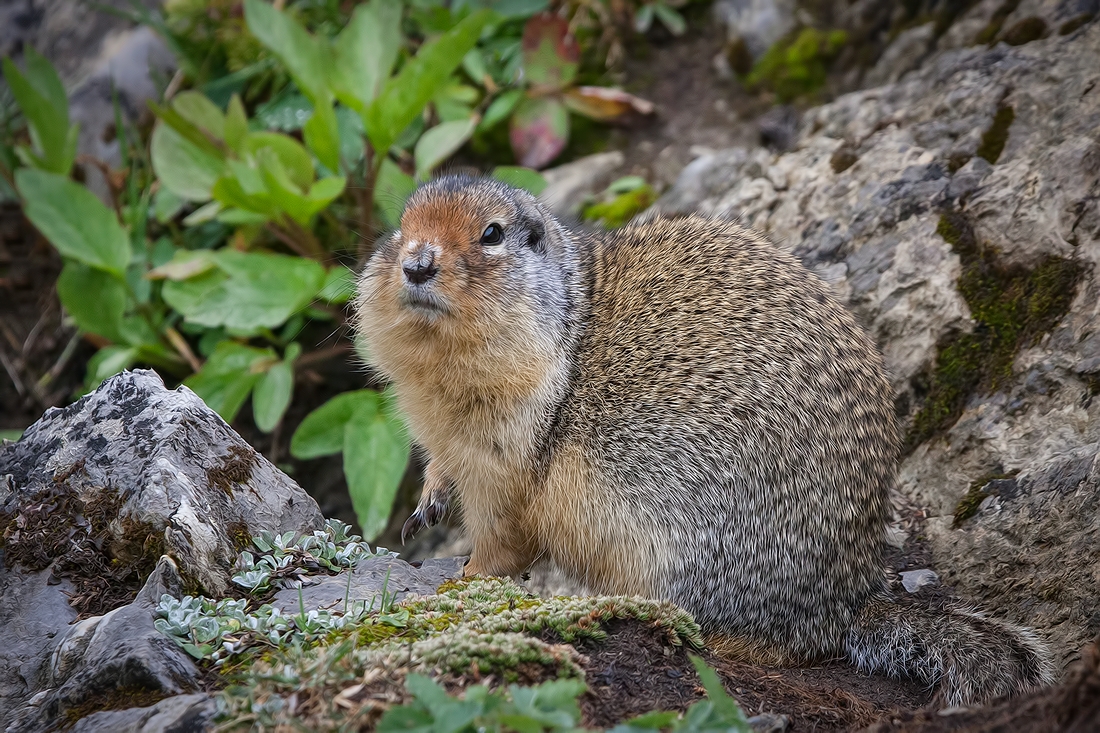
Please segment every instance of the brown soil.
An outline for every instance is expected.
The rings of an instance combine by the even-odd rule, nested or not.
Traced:
[[[845,731],[865,727],[901,710],[927,705],[932,695],[914,683],[862,676],[853,667],[837,662],[806,670],[763,667],[719,658],[706,650],[698,654],[717,671],[732,696],[736,698],[747,716],[768,713],[786,715],[791,721],[790,731]],[[683,710],[705,696],[685,647],[669,647],[667,641],[642,622],[630,621],[611,624],[607,641],[578,644],[578,648],[588,657],[584,667],[590,691],[581,698],[585,725],[611,727],[628,718],[654,710]]]
[[[21,430],[33,423],[47,408],[68,403],[81,386],[87,361],[95,352],[95,347],[79,338],[74,328],[64,324],[54,284],[61,269],[61,260],[57,252],[34,231],[13,202],[0,203],[0,430]]]

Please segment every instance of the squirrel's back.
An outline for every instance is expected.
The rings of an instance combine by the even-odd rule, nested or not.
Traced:
[[[856,612],[883,581],[880,553],[888,490],[895,469],[897,437],[890,390],[877,352],[849,313],[827,293],[826,286],[790,256],[738,224],[694,217],[652,222],[600,235],[592,242],[587,322],[575,353],[573,387],[560,412],[548,453],[583,454],[602,501],[618,505],[605,516],[622,516],[625,532],[661,538],[646,574],[652,592],[683,604],[707,627],[763,642],[792,657],[818,656],[838,650]],[[594,589],[614,590],[637,582],[637,563],[600,560],[584,577]],[[546,516],[585,516],[584,506],[553,507],[554,500],[571,493],[547,491]],[[551,555],[571,552],[550,538]],[[548,536],[569,536],[563,525]],[[581,526],[578,533],[607,531]]]

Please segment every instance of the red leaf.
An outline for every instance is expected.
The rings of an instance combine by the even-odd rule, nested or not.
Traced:
[[[519,163],[524,166],[536,169],[543,168],[562,152],[567,142],[569,133],[569,114],[562,101],[555,97],[545,97],[533,98],[528,97],[521,101],[511,119],[510,139],[513,150]]]
[[[568,25],[565,20],[547,12],[531,17],[525,24],[522,41],[524,72],[525,78],[530,85],[539,90],[563,88],[573,80],[578,69],[580,54],[576,40],[568,31]]]

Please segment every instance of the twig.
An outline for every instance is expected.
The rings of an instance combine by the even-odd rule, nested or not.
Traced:
[[[20,342],[4,321],[0,319],[0,331],[2,331],[4,336],[15,350],[20,353],[23,353]]]
[[[26,394],[26,389],[13,365],[8,358],[4,349],[0,348],[0,360],[14,385],[19,396],[22,397]]]
[[[48,387],[50,383],[56,379],[69,363],[81,339],[79,331],[74,332],[59,358],[46,374],[43,375],[38,381],[37,386],[40,390]]]
[[[32,328],[28,334],[22,345],[22,353],[25,359],[30,352],[36,341],[39,334],[47,319],[52,313],[54,301],[51,299],[48,303],[46,308],[36,323]]]
[[[295,367],[303,369],[318,363],[350,353],[353,349],[351,343],[345,343],[323,349],[316,350],[302,355],[295,362]]]
[[[303,248],[301,244],[275,224],[269,221],[265,227],[278,239],[289,247],[293,251],[302,257],[311,258],[310,253]]]
[[[200,371],[202,364],[198,359],[186,341],[178,331],[172,327],[165,328],[165,335],[170,343],[180,356],[184,359],[194,372]]]

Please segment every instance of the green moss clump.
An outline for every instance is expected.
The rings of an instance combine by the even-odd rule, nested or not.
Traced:
[[[164,691],[135,686],[125,686],[100,693],[87,699],[80,703],[64,709],[62,715],[68,726],[72,726],[85,717],[97,712],[113,710],[123,710],[140,707],[149,707],[168,697]]]
[[[967,492],[957,504],[952,525],[952,529],[958,529],[969,519],[976,515],[982,502],[993,494],[984,489],[993,481],[1013,478],[1016,474],[991,474],[971,483]]]
[[[608,201],[603,201],[590,204],[584,207],[581,216],[586,221],[599,222],[605,229],[613,229],[621,227],[628,223],[633,217],[650,207],[656,199],[656,192],[651,186],[645,185],[620,194]]]
[[[1015,118],[1014,109],[1010,106],[1002,104],[998,109],[991,125],[982,136],[981,142],[975,154],[992,164],[996,163],[1002,153],[1008,138],[1009,130]]]
[[[1069,35],[1091,21],[1096,17],[1096,13],[1084,13],[1063,23],[1059,30],[1059,35]]]
[[[530,682],[563,677],[582,678],[579,653],[567,643],[580,638],[598,640],[606,636],[603,626],[616,619],[636,619],[664,633],[669,644],[703,646],[699,628],[689,614],[671,603],[616,596],[537,598],[507,579],[477,578],[445,582],[434,596],[413,597],[316,642],[279,646],[251,656],[246,664],[233,664],[223,696],[222,726],[255,724],[268,729],[291,723],[311,729],[329,730],[361,724],[379,711],[371,700],[401,700],[404,696],[404,678],[409,672],[431,673],[457,680],[491,675],[500,680]],[[297,712],[289,713],[290,698],[297,700]],[[354,696],[347,693],[358,682]]]
[[[1006,0],[993,14],[989,22],[978,34],[975,38],[975,43],[980,44],[990,44],[994,43],[1005,21],[1008,17],[1016,8],[1019,4],[1020,0]]]
[[[1003,263],[995,249],[978,242],[969,221],[958,211],[948,211],[941,216],[937,231],[960,257],[962,268],[957,287],[969,306],[975,325],[973,332],[951,335],[941,341],[923,406],[914,418],[906,440],[907,451],[949,428],[962,413],[970,396],[978,391],[993,391],[1011,376],[1016,353],[1052,329],[1068,311],[1085,268],[1080,263],[1049,255],[1032,269]]]
[[[1003,34],[1002,40],[1010,46],[1019,46],[1043,38],[1047,31],[1047,23],[1039,17],[1032,16],[1024,19],[1015,24]]]
[[[846,143],[840,146],[832,155],[830,159],[830,164],[834,172],[838,174],[846,170],[856,163],[859,159],[858,152],[850,145]]]
[[[828,69],[848,40],[847,32],[840,30],[823,31],[807,27],[796,34],[782,39],[770,47],[742,80],[749,89],[768,88],[774,91],[779,99],[785,102],[815,92],[823,87],[826,81]]]

